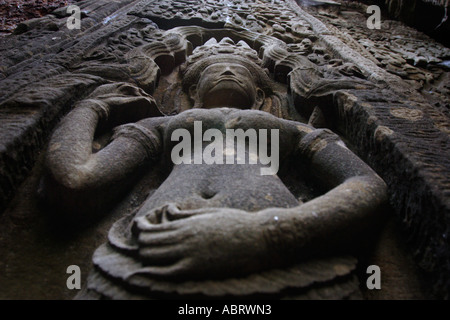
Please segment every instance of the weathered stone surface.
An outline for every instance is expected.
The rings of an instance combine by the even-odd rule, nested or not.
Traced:
[[[115,84],[124,89],[121,96],[112,96],[121,101],[131,95],[139,101],[147,101],[149,108],[136,118],[159,115],[176,115],[198,103],[195,97],[184,97],[193,80],[183,84],[183,69],[187,60],[203,61],[198,48],[213,37],[219,43],[228,37],[231,51],[241,42],[242,52],[249,51],[245,59],[261,60],[259,67],[265,69],[274,86],[264,94],[275,97],[265,101],[260,109],[282,118],[309,123],[320,128],[330,128],[339,134],[357,154],[373,167],[388,185],[391,204],[394,208],[416,253],[418,263],[431,277],[425,286],[432,297],[448,297],[449,207],[449,105],[448,70],[444,65],[450,55],[449,50],[421,34],[394,21],[383,21],[381,30],[365,29],[366,7],[334,3],[300,7],[293,1],[254,1],[247,3],[236,1],[84,1],[80,5],[84,13],[80,31],[65,28],[67,15],[61,10],[43,18],[27,23],[22,33],[2,39],[0,108],[2,137],[0,153],[1,187],[0,193],[1,207],[5,209],[22,181],[26,178],[56,125],[67,112],[86,103],[86,98],[105,102],[105,88]],[[75,216],[79,208],[76,204],[87,195],[66,193],[64,188],[47,183],[47,196],[53,197],[60,214]],[[352,266],[347,273],[347,282],[329,281],[330,291],[312,288],[291,297],[347,297],[353,293]],[[97,268],[90,290],[117,297],[124,294],[118,286],[112,287],[99,276],[107,274],[104,263],[97,263],[94,257]],[[296,181],[289,186],[299,201],[308,203],[317,193],[308,194]],[[95,151],[101,150],[110,138],[109,127],[104,127],[106,134],[97,136],[92,146]],[[103,194],[99,191],[98,198],[84,204],[85,213],[94,212],[103,204]],[[140,203],[155,190],[155,186],[140,194]],[[124,113],[119,112],[116,121],[125,123]],[[149,145],[147,152],[158,149],[157,145]],[[118,200],[111,192],[111,206]],[[210,42],[212,50],[224,50]],[[57,144],[50,144],[49,150],[58,150]],[[138,141],[142,135],[134,134],[132,138]],[[81,129],[90,127],[79,121]],[[173,288],[167,283],[161,287]],[[208,287],[198,284],[201,289]]]
[[[0,15],[0,36],[3,36],[12,33],[19,23],[34,18],[41,17],[53,11],[58,8],[66,6],[73,1],[63,0],[52,0],[43,2],[39,0],[35,1],[11,0],[7,1],[3,0],[0,3],[1,4]]]
[[[280,85],[276,85],[262,68],[265,64],[282,78],[291,70],[302,70],[297,75],[299,81],[310,74],[317,75],[310,84],[313,88],[319,81],[333,90],[336,82],[342,75],[330,73],[328,79],[322,79],[317,67],[304,58],[291,54],[279,39],[268,37],[260,40],[261,59],[245,41],[256,37],[255,33],[187,27],[169,29],[161,35],[162,42],[156,42],[139,51],[158,58],[168,69],[160,76],[175,78],[178,72],[176,65],[185,62],[181,71],[181,90],[191,98],[174,97],[177,115],[161,117],[152,97],[133,86],[122,83],[100,86],[85,100],[80,101],[57,128],[48,147],[43,194],[51,205],[71,218],[97,213],[114,201],[136,180],[132,175],[161,161],[166,164],[174,146],[170,138],[173,132],[181,128],[195,134],[195,121],[201,121],[206,129],[238,128],[243,129],[278,129],[282,135],[278,149],[282,160],[292,156],[293,165],[306,166],[309,175],[299,178],[308,183],[315,183],[326,193],[302,205],[307,196],[301,193],[299,202],[276,175],[262,176],[258,174],[260,166],[212,164],[191,165],[187,164],[167,165],[170,175],[143,204],[137,213],[116,223],[109,233],[110,251],[98,248],[93,261],[96,268],[104,277],[116,280],[108,285],[97,276],[91,278],[88,289],[106,297],[129,298],[128,292],[138,291],[151,297],[158,295],[160,291],[217,296],[244,296],[279,292],[295,288],[311,291],[313,283],[322,283],[320,272],[308,281],[300,274],[298,281],[291,277],[288,283],[275,277],[271,286],[261,279],[274,277],[271,273],[251,280],[251,286],[244,277],[275,268],[288,268],[292,263],[345,244],[351,248],[351,235],[360,235],[358,229],[374,222],[386,199],[384,183],[364,164],[351,153],[338,138],[326,130],[318,130],[284,118],[299,117],[284,104]],[[105,128],[143,119],[135,124],[127,124],[116,130],[110,145],[94,154],[90,153],[95,127]],[[172,248],[165,248],[165,241],[155,246],[154,227],[173,233]],[[200,36],[200,45],[187,58],[193,43],[187,44],[192,34]],[[203,280],[187,292],[179,281]],[[342,292],[336,288],[334,298],[346,297],[356,290]],[[365,81],[348,78],[348,86],[363,85]],[[209,36],[232,35],[238,43],[226,36],[219,41]],[[210,288],[203,281],[220,280]],[[84,203],[83,213],[77,208],[77,203]],[[155,254],[155,249],[161,245],[164,252]],[[342,276],[350,273],[341,268]],[[304,90],[297,95],[306,98]],[[228,290],[230,283],[238,283]],[[240,99],[231,99],[232,94]]]
[[[346,12],[346,3],[342,3],[340,9],[328,8],[336,14],[334,18],[321,14],[315,8],[309,7],[311,13],[322,20],[342,41],[341,45],[351,47],[363,57],[368,50],[378,61],[377,65],[386,71],[382,77],[389,87],[389,95],[386,89],[371,91],[356,91],[339,103],[342,107],[338,114],[345,111],[346,135],[360,147],[360,151],[390,186],[392,204],[396,209],[415,251],[416,258],[420,266],[427,271],[429,277],[427,281],[435,283],[429,290],[442,297],[447,296],[449,283],[444,271],[448,258],[448,245],[449,189],[448,174],[449,166],[448,159],[449,147],[448,139],[449,125],[448,111],[449,101],[448,82],[448,70],[442,65],[449,57],[448,49],[419,33],[394,21],[382,20],[382,28],[378,30],[365,29],[366,6],[350,5]],[[373,135],[375,139],[382,143],[383,147],[375,146],[369,137]],[[364,48],[353,44],[356,38]],[[404,82],[386,72],[404,78]],[[336,97],[337,101],[344,96],[339,93]],[[363,65],[373,65],[366,60]],[[417,63],[422,58],[423,64]],[[353,37],[345,37],[348,33]]]
[[[342,299],[358,297],[357,281],[352,273],[356,267],[356,259],[349,257],[333,258],[323,261],[311,261],[285,269],[265,271],[259,274],[253,274],[247,277],[227,279],[220,281],[215,280],[178,282],[174,283],[148,278],[144,274],[140,275],[136,270],[142,270],[142,265],[138,264],[130,258],[119,254],[110,248],[103,246],[97,250],[94,258],[94,265],[104,259],[110,260],[111,269],[106,273],[107,277],[102,277],[98,272],[92,273],[88,288],[88,293],[83,293],[76,297],[80,299],[89,299],[101,295],[111,299],[148,299],[149,295],[154,298],[173,298],[181,296],[188,298],[228,297],[245,299],[254,298],[303,299],[307,298],[314,299]],[[112,278],[116,281],[126,281],[137,290],[125,290],[106,278]],[[320,292],[323,287],[331,288],[322,293]],[[122,278],[126,275],[126,280]]]
[[[385,0],[384,3],[386,6],[388,13],[395,18],[405,22],[409,25],[414,27],[435,37],[448,46],[449,42],[447,35],[450,30],[450,24],[448,20],[448,10],[449,2],[446,0],[411,0],[407,1],[389,0]]]

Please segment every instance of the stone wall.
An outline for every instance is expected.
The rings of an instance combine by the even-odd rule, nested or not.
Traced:
[[[150,46],[162,42],[165,30],[186,26],[195,26],[215,31],[198,33],[198,29],[185,29],[190,44],[194,47],[205,42],[212,35],[239,39],[236,33],[241,31],[254,50],[266,55],[267,68],[274,79],[289,86],[293,105],[304,118],[309,119],[315,110],[321,110],[326,121],[323,125],[338,132],[358,155],[371,165],[388,184],[391,204],[415,254],[417,263],[427,275],[426,290],[433,298],[448,298],[450,287],[450,180],[450,168],[448,71],[442,64],[450,55],[448,49],[421,34],[394,21],[384,21],[382,30],[370,32],[364,27],[367,16],[362,5],[350,7],[332,5],[299,7],[294,1],[276,1],[262,0],[245,3],[238,1],[83,1],[79,3],[83,12],[81,30],[66,29],[67,14],[62,8],[45,17],[25,22],[15,34],[4,39],[1,45],[0,104],[0,209],[8,213],[3,222],[14,224],[15,207],[21,201],[31,170],[39,170],[36,161],[42,157],[49,136],[59,121],[73,106],[103,84],[115,81],[131,82],[152,94],[160,78],[183,62],[182,56],[191,49],[169,42],[169,46]],[[303,78],[302,62],[304,58],[319,68],[324,78],[313,86]],[[31,205],[35,214],[40,215],[36,205]],[[33,186],[38,190],[39,184],[35,176]],[[34,192],[34,188],[28,188],[26,193]]]
[[[393,17],[402,21],[432,36],[448,46],[449,44],[448,35],[450,31],[450,23],[448,19],[448,0],[386,0],[385,2],[388,13]]]

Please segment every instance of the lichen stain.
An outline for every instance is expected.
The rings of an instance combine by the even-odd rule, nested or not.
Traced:
[[[390,110],[391,115],[395,117],[415,122],[423,118],[423,113],[422,111],[417,109],[399,108],[394,108]]]

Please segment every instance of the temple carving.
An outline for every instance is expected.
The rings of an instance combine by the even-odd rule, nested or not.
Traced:
[[[5,258],[0,267],[6,290],[2,298],[33,298],[42,292],[42,280],[18,279],[18,274],[37,265],[34,273],[51,280],[45,298],[70,299],[262,298],[279,299],[386,299],[449,298],[449,146],[449,48],[403,23],[383,16],[380,29],[367,28],[367,4],[341,1],[222,0],[106,1],[77,1],[81,12],[80,29],[68,29],[67,20],[72,14],[62,7],[49,15],[21,23],[13,34],[1,39],[0,97],[0,209],[0,252]],[[76,292],[66,289],[64,272],[68,265],[80,265],[82,272],[82,289]],[[379,265],[387,283],[377,292],[364,287],[370,265]],[[388,13],[395,9],[395,1],[388,1]]]

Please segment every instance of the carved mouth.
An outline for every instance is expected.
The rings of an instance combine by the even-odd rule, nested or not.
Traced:
[[[247,91],[245,87],[243,82],[239,80],[235,77],[229,76],[222,76],[217,79],[217,80],[213,82],[211,87],[208,91],[208,94],[221,90],[226,89],[232,91],[230,90],[234,90],[239,94],[248,96],[250,95]]]
[[[243,82],[238,79],[237,77],[233,76],[220,76],[214,83],[214,85],[216,85],[221,82],[226,81],[232,81],[236,83],[240,86],[243,87]]]
[[[229,79],[224,79],[219,81],[215,82],[214,86],[205,94],[203,101],[203,107],[206,108],[229,107],[244,109],[251,108],[253,102],[250,94],[243,88],[239,82]]]

